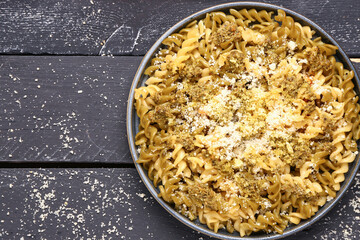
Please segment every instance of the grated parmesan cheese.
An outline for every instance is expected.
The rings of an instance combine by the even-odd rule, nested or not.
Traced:
[[[297,46],[296,42],[292,41],[289,41],[287,44],[288,48],[292,51],[294,51],[295,50]]]

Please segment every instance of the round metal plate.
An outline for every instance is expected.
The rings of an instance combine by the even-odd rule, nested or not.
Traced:
[[[284,234],[277,234],[255,233],[246,237],[240,237],[237,232],[231,234],[224,230],[215,233],[206,226],[198,221],[192,221],[175,211],[171,205],[167,203],[161,198],[158,197],[158,189],[154,187],[152,181],[148,178],[147,171],[140,165],[136,163],[138,156],[135,144],[135,136],[138,131],[139,119],[136,114],[134,103],[134,90],[139,87],[144,85],[144,83],[147,78],[143,73],[149,65],[152,58],[162,45],[162,41],[168,36],[177,32],[184,27],[190,22],[196,19],[201,19],[205,17],[206,13],[217,11],[227,12],[232,8],[240,10],[244,8],[249,9],[264,10],[276,12],[279,9],[284,10],[288,16],[292,17],[298,22],[304,26],[309,26],[316,31],[316,36],[321,36],[323,41],[337,46],[339,49],[336,55],[337,60],[343,63],[345,68],[352,70],[356,73],[353,81],[355,85],[355,91],[359,96],[359,77],[349,59],[336,41],[327,33],[316,24],[305,17],[295,12],[285,8],[269,4],[252,2],[234,2],[211,7],[198,12],[184,19],[176,24],[161,36],[150,49],[144,57],[138,69],[133,81],[129,94],[127,110],[127,131],[130,150],[137,170],[142,180],[152,195],[170,214],[183,223],[195,230],[203,233],[212,237],[229,240],[261,239],[264,240],[277,239],[289,236],[306,228],[317,221],[327,213],[338,202],[350,185],[355,176],[360,163],[358,154],[354,162],[350,164],[348,173],[345,176],[345,181],[341,184],[341,188],[337,193],[337,197],[326,203],[312,218],[302,221],[297,225],[291,225],[285,229]]]

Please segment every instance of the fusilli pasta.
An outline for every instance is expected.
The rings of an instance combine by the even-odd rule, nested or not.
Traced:
[[[237,231],[242,236],[261,231],[282,233],[289,223],[297,224],[303,219],[311,218],[327,201],[335,197],[350,163],[354,160],[357,153],[356,141],[359,137],[360,108],[352,80],[354,73],[346,69],[335,58],[336,47],[322,42],[320,38],[314,38],[314,32],[310,27],[299,24],[281,10],[276,13],[244,9],[240,10],[231,9],[228,14],[221,12],[208,13],[204,19],[191,22],[188,26],[163,41],[164,48],[158,51],[145,72],[149,76],[145,86],[135,90],[135,105],[140,121],[140,129],[135,138],[139,153],[139,162],[148,170],[148,174],[160,191],[159,196],[173,205],[175,209],[192,220],[197,219],[216,232],[223,228],[230,232]]]

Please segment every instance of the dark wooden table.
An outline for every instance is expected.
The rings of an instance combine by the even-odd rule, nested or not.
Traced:
[[[0,186],[0,239],[202,239],[211,239],[194,231],[174,219],[152,198],[137,174],[129,152],[125,127],[125,111],[128,93],[133,77],[142,57],[159,36],[179,20],[199,10],[225,1],[162,1],[158,0],[144,1],[126,1],[94,0],[60,1],[54,0],[36,1],[0,0]],[[336,0],[316,1],[310,0],[288,1],[273,0],[267,2],[283,6],[296,11],[316,22],[336,39],[352,59],[356,67],[360,70],[360,0]],[[309,228],[287,239],[357,239],[360,234],[360,173],[339,204],[322,219]]]

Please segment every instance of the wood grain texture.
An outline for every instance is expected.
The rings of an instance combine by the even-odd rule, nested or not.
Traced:
[[[140,57],[78,57],[72,56],[64,57],[40,56],[36,57],[28,56],[0,56],[0,78],[1,82],[0,93],[1,102],[0,125],[0,161],[58,161],[81,162],[101,162],[128,163],[132,162],[129,152],[126,133],[126,115],[125,111],[130,87],[133,77],[141,59]]]
[[[16,54],[60,54],[97,55],[101,47],[101,43],[125,21],[127,13],[123,10],[129,10],[130,3],[120,2],[116,5],[113,1],[108,0],[96,1],[83,0],[75,1],[60,1],[56,0],[40,1],[32,0],[28,1],[14,0],[1,0],[0,5],[0,46],[1,53]]]
[[[178,239],[213,239],[196,232],[179,222],[165,211],[150,195],[138,176],[136,169],[0,169],[0,239],[7,239],[137,239],[155,239],[159,240]],[[299,240],[312,239],[335,239],[342,240],[357,239],[360,233],[360,173],[351,188],[337,206],[329,212],[326,216],[306,230],[299,233],[292,237],[285,238],[286,240],[295,239]]]
[[[2,83],[0,90],[1,107],[0,118],[0,161],[24,162],[93,162],[116,163],[133,163],[129,152],[126,131],[126,107],[129,90],[136,70],[142,57],[115,57],[47,56],[8,56],[2,55],[0,59],[0,79]],[[353,63],[360,71],[360,63]]]
[[[224,0],[176,1],[167,0],[135,1],[125,0],[121,1],[101,0],[60,1],[56,0],[39,1],[1,0],[0,5],[0,53],[13,54],[55,54],[88,55],[108,54],[117,55],[144,55],[153,43],[169,28],[180,20],[198,11],[217,4],[229,2]],[[337,40],[347,53],[354,57],[360,57],[360,17],[359,13],[360,1],[348,0],[328,0],[316,1],[310,0],[296,1],[274,0],[264,0],[263,2],[270,3],[288,8],[302,14],[315,22],[326,30]]]

